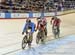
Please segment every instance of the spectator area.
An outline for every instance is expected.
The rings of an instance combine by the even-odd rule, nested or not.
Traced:
[[[51,12],[56,10],[59,11],[70,9],[75,9],[75,0],[1,0],[0,5],[0,12],[10,12],[11,14],[11,12],[15,13],[19,13],[32,12],[43,12],[41,11],[47,12]]]

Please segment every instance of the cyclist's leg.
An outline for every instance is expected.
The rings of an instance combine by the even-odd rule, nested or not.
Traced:
[[[57,33],[57,29],[54,27],[57,27],[53,25],[52,27],[52,31],[55,39],[56,37],[57,39],[56,35]]]
[[[46,33],[45,33],[47,37],[47,24],[46,25],[46,30],[45,28],[46,32]]]
[[[36,41],[37,45],[38,44],[41,38],[40,39],[41,35],[40,37],[41,34],[40,29],[37,34]]]
[[[29,37],[29,42],[32,43],[33,37],[33,33],[31,33]]]
[[[45,31],[42,31],[41,34],[41,39],[42,43],[44,43],[45,37]]]
[[[28,43],[28,32],[26,30],[26,39]]]
[[[60,32],[60,26],[57,26],[58,36],[59,38]]]
[[[45,34],[47,38],[47,28],[45,28]]]

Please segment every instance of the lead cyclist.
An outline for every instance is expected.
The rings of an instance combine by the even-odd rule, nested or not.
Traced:
[[[25,32],[27,35],[27,30],[30,29],[31,29],[31,40],[28,42],[32,43],[33,38],[33,34],[35,30],[35,24],[33,22],[32,23],[30,19],[27,19],[23,30],[22,32],[22,36]]]

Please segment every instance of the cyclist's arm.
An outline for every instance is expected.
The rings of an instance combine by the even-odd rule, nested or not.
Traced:
[[[36,31],[39,27],[39,23],[37,23]]]
[[[52,25],[52,18],[50,22]]]
[[[27,31],[26,30],[27,25],[26,23],[23,29],[23,32]]]
[[[55,19],[53,18],[52,17],[50,22],[52,25],[53,20]]]
[[[36,32],[36,24],[34,24],[35,25],[34,28]]]

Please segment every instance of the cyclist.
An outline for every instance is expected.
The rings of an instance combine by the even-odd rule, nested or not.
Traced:
[[[29,28],[31,31],[31,40],[28,42],[32,43],[33,35],[33,34],[35,30],[35,24],[33,22],[32,23],[30,19],[27,19],[23,30],[22,34],[27,33],[25,34],[29,33],[27,31]]]
[[[37,22],[38,20],[36,29],[40,30],[44,30],[45,28],[43,21],[40,16],[38,19],[37,17]]]
[[[38,19],[37,17],[37,22],[38,20],[36,30],[38,30],[36,42],[38,45],[40,39],[43,44],[45,39],[44,36],[45,38],[45,26],[42,19],[39,17]]]
[[[47,22],[46,18],[42,17],[42,20],[45,27],[45,34],[47,37]]]
[[[54,26],[56,26],[59,33],[60,33],[60,29],[58,28],[60,28],[60,24],[61,20],[55,16],[54,15],[51,19],[51,21],[50,21],[52,25],[52,29],[54,29]]]

